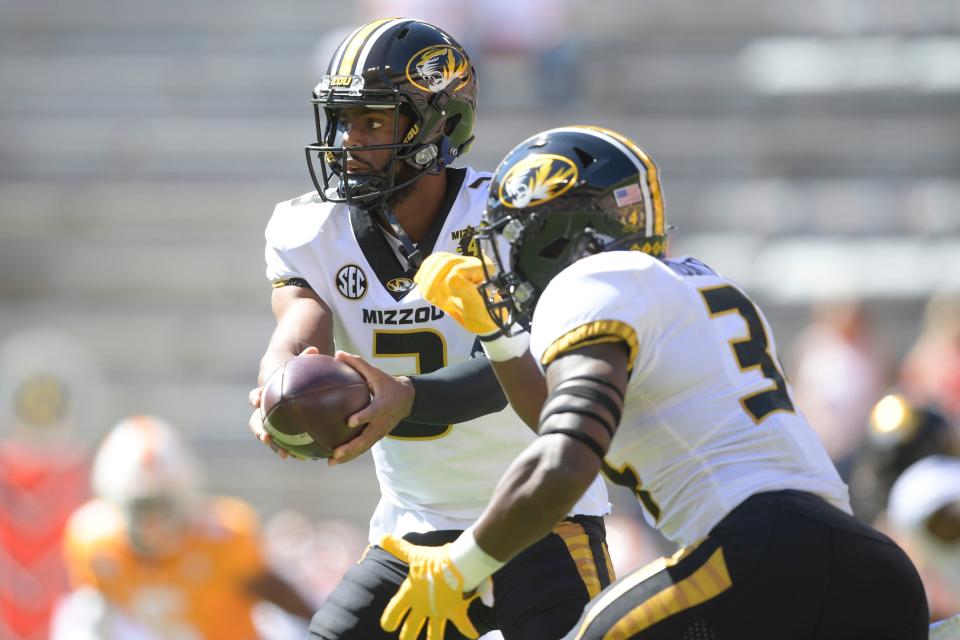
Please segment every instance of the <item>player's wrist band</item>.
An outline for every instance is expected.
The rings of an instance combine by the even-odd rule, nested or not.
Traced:
[[[448,551],[450,559],[463,576],[464,581],[463,588],[464,592],[469,592],[477,588],[483,580],[490,576],[506,564],[494,558],[485,552],[477,543],[472,532],[472,528],[468,528],[451,544]]]
[[[497,362],[518,358],[525,354],[529,348],[530,336],[529,332],[523,331],[508,337],[499,332],[485,336],[478,336],[482,347],[489,360]]]

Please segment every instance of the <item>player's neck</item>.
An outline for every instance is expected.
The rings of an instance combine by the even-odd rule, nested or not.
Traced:
[[[422,177],[414,184],[414,188],[400,200],[392,204],[392,210],[398,221],[412,241],[416,243],[420,241],[438,215],[446,193],[447,181],[446,171],[443,171],[436,175],[426,175]]]

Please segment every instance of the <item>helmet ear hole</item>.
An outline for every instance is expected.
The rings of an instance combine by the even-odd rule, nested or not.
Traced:
[[[444,124],[444,135],[449,136],[454,132],[459,124],[463,114],[456,114],[446,120]]]
[[[559,257],[566,248],[570,241],[565,238],[558,238],[542,249],[538,254],[539,257],[550,259],[555,259]]]
[[[596,159],[592,154],[580,147],[574,147],[573,149],[581,163],[583,167],[587,167],[593,163]]]

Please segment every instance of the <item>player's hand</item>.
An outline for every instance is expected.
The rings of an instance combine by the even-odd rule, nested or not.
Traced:
[[[371,393],[371,403],[347,419],[347,425],[353,428],[366,426],[356,437],[334,450],[333,455],[328,461],[329,465],[333,466],[347,462],[359,456],[392,431],[396,425],[410,414],[414,398],[414,388],[408,377],[395,377],[374,366],[357,356],[337,350],[335,358],[356,370],[364,379]]]
[[[248,426],[251,431],[260,442],[267,446],[282,459],[291,458],[290,452],[278,446],[266,430],[263,424],[263,416],[260,409],[262,397],[263,385],[260,385],[250,391],[248,395],[248,399],[251,406],[254,410],[248,421]],[[311,354],[319,354],[319,349],[311,346],[306,348],[298,355]],[[296,456],[291,456],[296,459],[301,459]]]
[[[263,426],[263,418],[259,406],[259,393],[262,387],[258,387],[250,392],[251,400],[252,405],[254,394],[258,395],[255,408],[248,421],[248,425],[252,433],[256,436],[258,440],[269,448],[281,458],[285,459],[290,455],[289,452],[281,448],[274,442],[269,434]]]
[[[436,252],[426,258],[415,275],[414,280],[426,300],[450,315],[467,330],[478,335],[486,335],[496,332],[499,328],[491,317],[478,287],[485,281],[484,265],[478,257],[462,256],[446,252]]]
[[[469,638],[478,638],[478,633],[467,613],[470,603],[480,595],[474,594],[467,596],[462,592],[463,576],[450,559],[447,545],[439,547],[425,547],[414,545],[404,540],[387,535],[379,543],[384,549],[409,565],[409,573],[398,591],[386,606],[380,620],[381,627],[388,632],[396,631],[403,621],[399,640],[416,640],[423,626],[427,623],[427,640],[443,640],[447,621],[452,622],[461,633]]]

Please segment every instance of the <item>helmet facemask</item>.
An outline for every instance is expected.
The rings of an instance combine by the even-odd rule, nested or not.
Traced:
[[[318,141],[305,147],[309,171],[317,191],[325,201],[368,207],[386,201],[391,195],[394,199],[423,176],[439,174],[460,155],[465,152],[464,145],[453,147],[449,134],[457,129],[461,115],[441,108],[440,104],[446,104],[448,96],[445,92],[432,95],[423,109],[417,105],[425,101],[421,97],[398,90],[371,90],[360,95],[346,97],[333,90],[324,88],[330,81],[330,76],[324,76],[312,99]],[[391,142],[373,145],[343,145],[348,119],[344,114],[346,110],[358,108],[374,111],[389,111],[393,121],[393,138]],[[347,171],[348,154],[377,152],[389,149],[390,155],[383,168],[364,173]],[[400,116],[406,116],[410,124],[405,126]]]
[[[518,326],[527,331],[537,295],[535,288],[511,268],[514,243],[524,234],[524,224],[518,219],[508,216],[490,224],[482,224],[475,237],[486,280],[478,288],[491,318],[503,334],[509,336],[519,332]],[[503,255],[508,256],[505,261]]]
[[[361,205],[382,202],[388,196],[412,184],[433,167],[421,167],[419,171],[404,172],[404,167],[413,165],[414,148],[409,141],[405,142],[401,137],[409,134],[401,129],[402,124],[401,115],[403,102],[399,95],[384,96],[378,99],[369,96],[362,102],[335,100],[329,94],[326,100],[314,97],[313,104],[318,141],[305,147],[310,176],[321,197],[327,201]],[[349,125],[347,110],[361,109],[388,114],[392,122],[393,137],[390,143],[346,146],[343,141]],[[368,154],[383,151],[390,150],[389,157],[383,165],[368,172],[350,172],[347,168],[348,154]],[[408,131],[414,131],[415,125],[411,124]]]
[[[177,552],[180,548],[188,527],[188,502],[176,494],[156,494],[132,499],[123,504],[123,512],[127,525],[130,544],[137,554],[145,557],[158,558],[167,557]]]
[[[505,335],[511,335],[522,329],[529,330],[535,308],[540,295],[550,280],[570,264],[588,255],[621,248],[631,241],[631,237],[614,239],[589,226],[578,227],[576,222],[579,217],[575,211],[565,216],[552,215],[547,219],[535,213],[518,212],[517,216],[508,215],[493,223],[482,226],[476,237],[483,261],[486,281],[479,288],[491,317]],[[556,227],[562,224],[566,229],[552,229],[541,235],[547,226]],[[544,236],[554,239],[546,244],[542,242]]]

